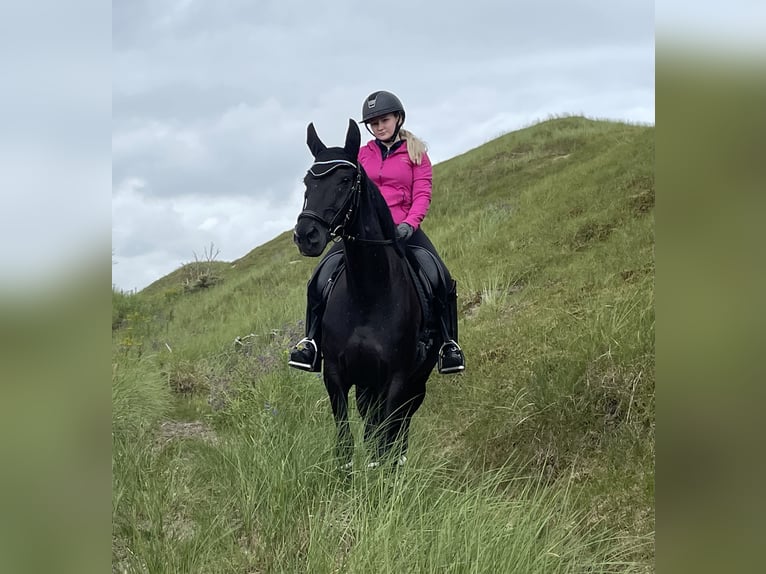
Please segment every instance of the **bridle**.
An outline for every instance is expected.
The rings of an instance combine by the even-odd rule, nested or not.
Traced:
[[[322,178],[329,174],[337,168],[344,165],[354,167],[356,174],[355,180],[341,206],[334,216],[329,222],[316,212],[305,208],[307,199],[304,203],[304,208],[297,219],[306,218],[313,219],[327,228],[331,239],[336,242],[342,240],[373,244],[390,244],[395,241],[388,239],[367,239],[354,236],[348,233],[346,229],[354,220],[358,212],[362,189],[362,170],[356,163],[343,159],[314,162],[308,171],[313,177]]]

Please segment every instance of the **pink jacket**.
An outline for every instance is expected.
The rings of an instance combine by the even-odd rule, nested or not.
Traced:
[[[420,166],[414,164],[409,158],[406,141],[384,160],[380,149],[374,138],[359,150],[358,159],[368,176],[379,188],[391,212],[395,225],[405,221],[417,230],[426,215],[430,206],[432,191],[432,168],[429,157],[424,153]]]

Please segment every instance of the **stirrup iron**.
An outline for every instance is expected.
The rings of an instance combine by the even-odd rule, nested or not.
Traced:
[[[444,349],[449,345],[454,345],[463,358],[463,363],[465,360],[464,355],[460,346],[455,340],[451,340],[444,342],[440,348],[438,356],[438,372],[441,374],[448,374],[460,372],[465,370],[465,365],[463,364],[445,368],[443,367]]]
[[[313,347],[314,351],[314,363],[312,364],[291,360],[288,361],[288,365],[304,370],[309,371],[313,371],[319,359],[319,351],[317,346],[314,340],[308,338],[304,338],[295,345],[296,350],[300,345],[304,345],[304,348],[308,343]]]

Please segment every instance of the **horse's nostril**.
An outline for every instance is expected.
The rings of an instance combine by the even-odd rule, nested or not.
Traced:
[[[319,236],[319,232],[316,228],[312,228],[310,232],[307,234],[307,238],[310,242],[314,243],[318,241]]]

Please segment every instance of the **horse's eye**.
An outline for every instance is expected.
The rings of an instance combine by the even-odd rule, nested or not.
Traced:
[[[352,179],[348,176],[344,176],[342,180],[342,183],[346,184],[350,182],[351,180]]]

